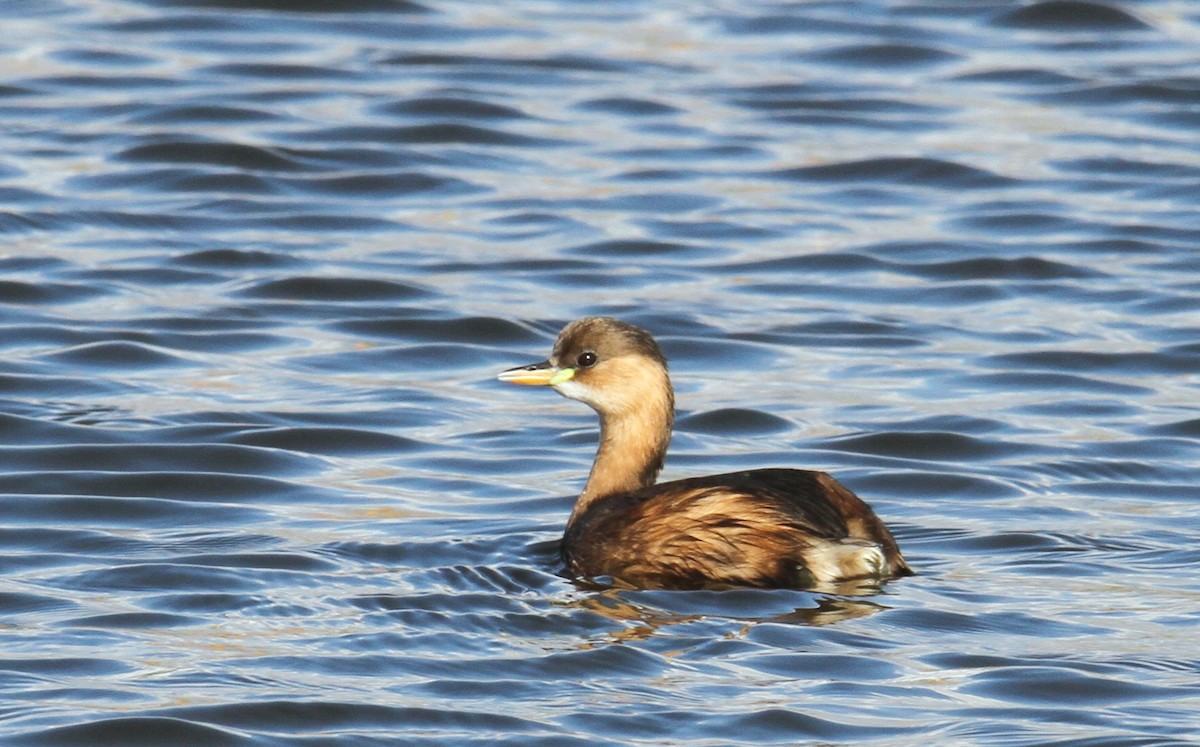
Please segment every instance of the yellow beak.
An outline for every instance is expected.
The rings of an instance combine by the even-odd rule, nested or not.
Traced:
[[[546,361],[538,363],[514,368],[502,372],[496,377],[501,381],[514,384],[538,386],[555,386],[571,379],[575,373],[575,368],[558,368]]]

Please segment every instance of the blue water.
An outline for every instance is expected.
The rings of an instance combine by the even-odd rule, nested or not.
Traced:
[[[0,6],[0,744],[13,745],[773,744],[1186,745],[1200,740],[1200,6],[1184,0],[740,3],[394,0],[8,0]],[[494,372],[543,357],[563,323],[586,314],[614,314],[652,330],[671,360],[681,414],[664,478],[772,465],[827,469],[870,502],[889,524],[918,574],[863,597],[796,591],[660,592],[579,588],[559,575],[555,544],[595,449],[595,416],[576,402],[495,382]]]

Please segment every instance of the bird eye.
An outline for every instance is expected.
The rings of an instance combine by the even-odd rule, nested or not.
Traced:
[[[577,359],[578,366],[582,368],[588,368],[594,365],[598,359],[595,353],[590,351],[588,351],[580,354]]]

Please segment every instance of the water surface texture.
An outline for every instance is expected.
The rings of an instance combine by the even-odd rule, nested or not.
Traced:
[[[1184,0],[807,2],[275,0],[6,0],[0,7],[0,744],[11,745],[774,744],[1185,745],[1200,739],[1200,5]],[[671,358],[681,414],[665,478],[772,465],[829,469],[888,520],[918,574],[866,595],[784,591],[669,592],[580,589],[559,575],[555,544],[595,449],[595,417],[580,403],[494,381],[494,372],[543,357],[562,323],[602,312],[652,329]]]

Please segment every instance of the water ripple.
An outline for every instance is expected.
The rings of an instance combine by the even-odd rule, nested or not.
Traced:
[[[1199,704],[1195,598],[1200,264],[1196,254],[1197,15],[1177,2],[655,5],[383,0],[139,0],[123,3],[11,0],[0,12],[13,46],[0,89],[0,229],[6,240],[0,263],[0,650],[0,742],[7,744],[526,744],[741,743],[1188,744]],[[557,542],[597,444],[595,414],[550,392],[504,387],[496,371],[544,357],[565,321],[600,312],[652,329],[670,359],[680,415],[664,478],[774,466],[827,469],[871,503],[892,528],[919,575],[892,583],[823,590],[665,592],[575,585],[563,575]]]
[[[1114,6],[1077,0],[1047,0],[999,14],[993,22],[999,25],[1048,31],[1122,31],[1150,29],[1148,25],[1132,14]]]

